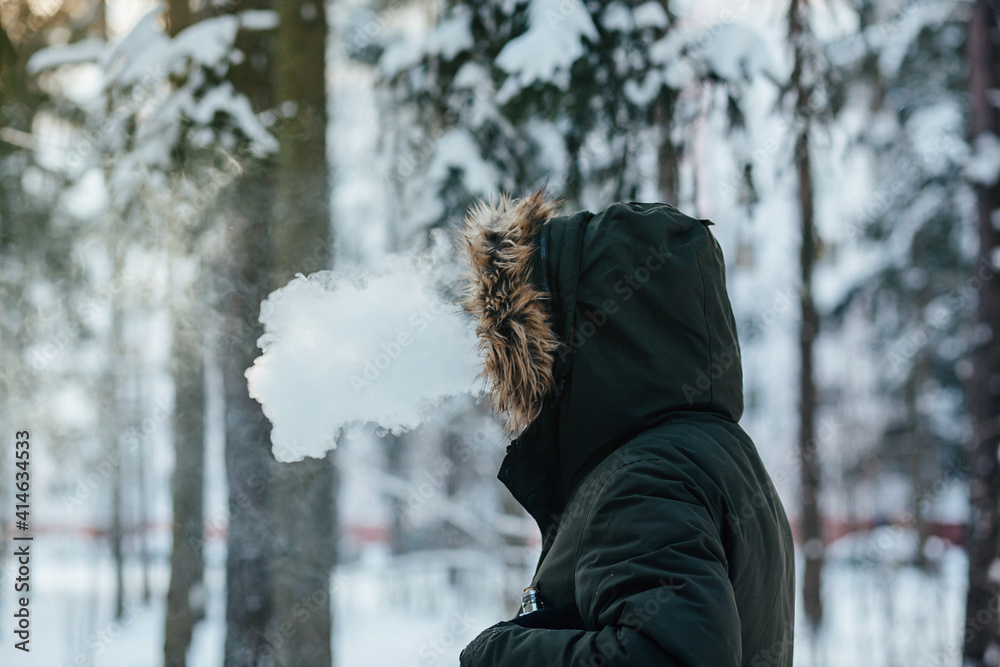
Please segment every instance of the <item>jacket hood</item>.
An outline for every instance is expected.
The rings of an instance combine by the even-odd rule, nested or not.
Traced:
[[[560,507],[579,478],[614,449],[641,432],[685,411],[707,412],[738,423],[743,411],[742,375],[739,342],[726,289],[724,255],[706,220],[693,218],[664,203],[617,202],[596,213],[582,211],[566,216],[556,215],[556,205],[540,189],[517,201],[502,195],[497,202],[477,202],[466,217],[463,239],[469,267],[464,305],[478,320],[477,330],[494,408],[507,417],[508,431],[515,437],[499,475],[530,513]]]

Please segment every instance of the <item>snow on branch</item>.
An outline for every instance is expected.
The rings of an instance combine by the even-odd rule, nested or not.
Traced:
[[[107,45],[102,39],[86,39],[78,42],[55,47],[44,48],[35,52],[26,63],[25,70],[29,76],[33,76],[43,71],[54,69],[64,65],[77,64],[91,62],[99,62],[102,58]]]
[[[496,64],[510,75],[497,94],[498,102],[503,103],[536,82],[552,83],[564,90],[569,86],[571,65],[586,53],[584,40],[595,42],[600,38],[588,11],[578,0],[534,0],[529,9],[529,26],[526,32],[507,43],[494,60]]]
[[[976,136],[973,145],[973,151],[964,166],[964,174],[970,181],[988,187],[994,185],[1000,177],[1000,140],[995,133],[983,132]]]

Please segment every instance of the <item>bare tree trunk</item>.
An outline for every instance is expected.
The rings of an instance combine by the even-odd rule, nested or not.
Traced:
[[[673,90],[664,87],[660,92],[653,110],[655,125],[661,132],[658,154],[659,173],[658,178],[659,201],[667,203],[678,204],[680,150],[672,141],[671,134],[676,106],[677,96]],[[662,34],[658,35],[658,39],[663,37],[666,31],[672,28],[674,17],[670,9],[670,0],[660,0],[660,4],[671,21],[671,25]]]
[[[980,326],[990,334],[972,351],[973,372],[969,404],[974,427],[970,456],[971,471],[970,482],[971,513],[968,531],[969,577],[963,653],[966,667],[997,665],[1000,648],[1000,604],[1000,582],[989,574],[997,562],[1000,542],[1000,516],[997,511],[1000,500],[1000,468],[997,457],[1000,432],[1000,348],[996,340],[1000,328],[1000,280],[995,279],[994,254],[1000,245],[1000,234],[992,222],[1000,213],[1000,181],[989,185],[977,184],[979,237],[980,241],[979,259],[970,285],[980,286],[977,318]],[[998,42],[997,14],[987,0],[975,0],[968,28],[967,43],[971,105],[971,140],[985,134],[1000,135],[1000,111],[990,97],[1000,85],[1000,46]]]
[[[801,471],[801,511],[800,524],[805,562],[803,582],[803,598],[805,615],[814,629],[822,622],[821,578],[824,544],[818,501],[820,472],[816,449],[815,416],[817,401],[813,359],[813,344],[818,333],[819,321],[812,294],[812,274],[816,251],[816,232],[814,226],[814,196],[809,145],[811,90],[803,83],[803,71],[806,66],[805,40],[808,39],[806,9],[802,0],[791,0],[788,17],[789,29],[788,36],[793,48],[794,60],[789,89],[795,100],[796,133],[794,151],[794,159],[797,173],[801,235],[800,254],[800,307],[801,311],[800,342],[799,406],[800,418],[799,442]]]
[[[265,638],[271,616],[271,567],[269,545],[273,538],[270,499],[275,465],[270,449],[270,426],[258,403],[249,396],[244,373],[259,353],[255,343],[263,331],[257,319],[261,302],[267,293],[270,238],[271,178],[269,165],[253,166],[236,184],[229,243],[231,262],[227,272],[231,281],[223,297],[224,327],[221,363],[225,402],[226,468],[229,491],[229,514],[227,564],[227,629],[224,667],[256,667],[264,663],[257,658],[272,651]]]
[[[386,494],[386,499],[390,506],[391,520],[390,549],[395,556],[404,552],[405,545],[404,534],[404,514],[406,510],[405,503],[398,495]],[[407,474],[403,464],[405,434],[400,435],[388,433],[381,438],[386,455],[386,472],[400,479],[407,479]]]
[[[279,4],[280,24],[276,36],[274,91],[277,104],[294,111],[276,130],[281,146],[276,174],[274,237],[275,261],[271,288],[283,287],[298,271],[307,274],[328,267],[331,247],[330,190],[326,148],[327,111],[325,73],[328,28],[324,3],[313,0],[290,0]],[[273,489],[274,514],[273,571],[274,623],[282,635],[276,646],[276,664],[283,667],[329,667],[332,663],[332,606],[330,598],[330,579],[335,560],[335,510],[333,452],[322,458],[282,464],[277,468]]]
[[[172,38],[191,24],[192,15],[189,0],[169,0],[167,10],[167,27],[168,33]]]
[[[923,508],[928,489],[924,469],[925,465],[927,438],[921,427],[918,410],[919,388],[926,379],[928,362],[926,350],[921,350],[904,388],[904,395],[906,414],[905,433],[909,448],[907,459],[913,492],[911,497],[914,525],[917,535],[917,548],[915,556],[915,565],[922,570],[927,568],[928,564],[924,549],[928,536],[928,527]],[[918,304],[922,311],[924,298],[918,297]]]
[[[193,305],[176,298],[172,308],[173,326],[172,368],[174,380],[174,412],[173,429],[175,464],[172,481],[173,519],[173,539],[171,557],[171,574],[167,597],[164,654],[164,667],[186,667],[186,656],[194,626],[204,615],[201,590],[204,570],[203,541],[205,437],[204,412],[206,395],[202,332],[193,315]]]
[[[659,172],[658,179],[659,201],[667,203],[678,204],[680,150],[673,142],[671,138],[671,131],[676,103],[676,96],[672,90],[664,89],[660,94],[659,98],[654,108],[654,120],[661,133],[660,144],[658,148],[658,158]]]
[[[150,573],[150,555],[148,531],[149,523],[148,494],[146,476],[146,456],[147,442],[141,438],[136,451],[135,463],[136,479],[136,534],[137,546],[141,570],[141,599],[144,604],[149,602],[151,596]],[[136,388],[139,405],[143,404],[144,392],[141,384],[147,379],[137,376]]]
[[[124,612],[124,576],[122,471],[123,459],[120,445],[121,419],[119,400],[120,375],[124,359],[121,347],[121,294],[115,291],[110,297],[111,322],[109,326],[108,353],[108,365],[105,370],[104,383],[103,433],[107,444],[106,454],[113,463],[112,468],[111,526],[110,535],[111,547],[115,568],[115,618],[120,619]],[[113,279],[118,280],[123,267],[122,253],[114,219],[112,219],[108,243],[112,257]]]
[[[261,302],[269,292],[272,261],[271,237],[275,166],[267,159],[251,164],[245,174],[234,183],[228,223],[228,248],[221,296],[224,319],[220,361],[225,399],[226,471],[229,489],[229,520],[227,546],[227,629],[223,667],[259,667],[274,664],[267,659],[274,652],[266,637],[272,615],[270,543],[272,539],[271,492],[275,463],[271,453],[270,426],[258,403],[249,396],[245,372],[259,352],[255,343],[263,331],[258,319]],[[246,95],[257,113],[273,106],[271,75],[274,36],[265,32],[240,32],[235,46],[249,56],[229,74],[236,90]],[[269,0],[243,0],[232,5],[232,12],[272,8]]]
[[[194,297],[184,288],[171,296],[172,340],[172,373],[174,381],[173,435],[175,462],[171,485],[173,513],[170,581],[167,594],[164,639],[164,667],[186,667],[188,650],[195,624],[204,617],[203,586],[204,560],[204,523],[205,403],[206,399],[203,336],[198,320]],[[168,7],[168,31],[173,37],[190,24],[191,14],[189,0],[170,0]],[[187,232],[181,221],[175,221],[170,233],[172,249],[179,254],[188,248]]]

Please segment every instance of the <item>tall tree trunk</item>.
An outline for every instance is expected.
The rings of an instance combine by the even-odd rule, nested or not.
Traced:
[[[794,149],[794,159],[798,180],[798,199],[800,219],[800,305],[801,313],[800,336],[799,412],[800,416],[799,443],[801,471],[801,502],[800,531],[805,559],[805,570],[803,578],[803,599],[805,615],[814,629],[822,622],[821,580],[824,546],[818,500],[820,472],[816,448],[815,414],[817,402],[813,357],[814,340],[818,332],[819,321],[812,294],[812,275],[816,252],[816,232],[814,226],[814,188],[812,178],[809,143],[810,117],[810,90],[803,81],[806,57],[805,41],[809,38],[805,3],[801,0],[791,0],[788,17],[788,36],[793,48],[793,69],[788,87],[794,98],[794,114],[797,122]]]
[[[922,570],[927,568],[928,562],[924,550],[927,541],[929,528],[924,511],[924,505],[929,491],[926,479],[925,464],[928,437],[921,424],[918,406],[920,394],[920,388],[927,379],[929,361],[926,349],[921,349],[904,388],[904,394],[906,421],[905,428],[905,439],[909,448],[907,459],[912,486],[911,509],[914,525],[917,535],[917,544],[915,558],[915,565]],[[925,298],[917,296],[919,311],[923,310]]]
[[[167,30],[169,35],[173,37],[190,25],[192,16],[190,4],[188,0],[169,0],[167,10]]]
[[[140,440],[135,452],[136,536],[138,553],[141,569],[141,578],[142,582],[141,597],[143,604],[148,603],[151,597],[150,572],[149,521],[149,496],[146,477],[146,450],[148,445],[145,439]],[[137,405],[141,408],[143,404],[146,393],[143,388],[146,378],[137,375],[135,385]],[[141,416],[136,420],[141,423]]]
[[[229,514],[227,564],[227,630],[224,653],[224,667],[256,667],[269,664],[265,657],[274,653],[266,638],[272,613],[270,543],[273,538],[270,499],[275,462],[271,453],[270,426],[258,403],[249,396],[244,373],[259,353],[255,342],[263,332],[259,319],[260,304],[270,289],[272,258],[271,236],[274,187],[274,164],[269,159],[252,162],[245,173],[234,183],[228,223],[228,255],[222,271],[221,305],[224,317],[220,357],[225,403],[225,456],[229,495]],[[272,78],[273,36],[266,32],[239,32],[235,45],[248,57],[229,74],[236,90],[247,96],[256,113],[273,107]],[[269,0],[242,0],[232,5],[232,12],[272,8]]]
[[[173,292],[171,296],[172,342],[171,359],[174,384],[173,433],[175,460],[171,489],[173,510],[171,564],[164,635],[164,667],[186,667],[187,652],[195,625],[204,615],[202,588],[204,567],[204,522],[205,404],[206,398],[203,335],[196,312],[196,302],[187,286],[180,286],[172,279]],[[168,30],[172,37],[189,25],[191,14],[189,0],[170,0],[168,8]],[[180,254],[185,253],[189,245],[185,225],[173,224],[170,233],[172,250]]]
[[[1000,517],[997,512],[1000,499],[1000,468],[997,457],[1000,438],[1000,345],[996,342],[1000,329],[1000,281],[995,276],[995,253],[1000,245],[1000,233],[993,222],[1000,213],[1000,181],[988,185],[976,184],[978,203],[979,257],[971,283],[979,287],[978,323],[989,335],[972,352],[973,371],[969,404],[974,427],[970,456],[971,469],[970,488],[971,513],[968,531],[969,576],[963,653],[966,667],[996,666],[1000,645],[1000,583],[989,571],[997,563],[1000,540]],[[968,28],[967,43],[971,105],[970,137],[974,140],[984,134],[1000,135],[1000,111],[990,97],[1000,85],[1000,50],[996,12],[987,0],[975,0]]]
[[[405,502],[398,495],[386,494],[386,500],[390,505],[391,519],[390,548],[393,555],[399,555],[403,553],[405,548],[404,532],[405,528],[404,521],[406,510]],[[405,434],[399,434],[388,433],[381,438],[386,457],[386,472],[400,479],[407,479],[407,472],[403,466],[404,454],[404,442]]]
[[[205,371],[202,333],[193,312],[193,304],[176,296],[172,309],[173,329],[172,369],[174,380],[174,404],[173,429],[175,464],[172,481],[173,519],[173,539],[171,555],[171,574],[167,597],[164,654],[164,667],[185,667],[187,651],[195,623],[204,615],[202,596],[198,595],[203,581],[204,489],[205,449],[204,445]]]
[[[327,25],[324,3],[318,0],[290,0],[279,4],[280,23],[276,36],[274,92],[276,104],[292,113],[276,128],[281,147],[276,174],[274,237],[275,262],[271,288],[283,287],[298,271],[306,274],[327,267],[331,246],[329,197],[330,191],[326,149],[327,108],[325,76]],[[276,664],[283,667],[329,667],[332,663],[332,607],[330,597],[330,578],[335,559],[335,523],[334,470],[331,453],[323,458],[279,465],[273,483],[274,536],[272,541],[274,564],[272,583],[275,627],[282,635],[276,645]]]
[[[107,446],[107,456],[112,463],[112,477],[110,545],[115,567],[115,618],[120,619],[124,612],[124,575],[122,466],[124,462],[120,442],[122,420],[120,411],[119,398],[120,373],[124,364],[121,341],[122,314],[121,309],[121,294],[119,289],[110,295],[111,318],[107,348],[108,352],[108,365],[105,371],[103,387],[104,415],[103,431]],[[123,269],[122,244],[115,230],[116,226],[113,215],[108,246],[112,256],[112,280],[118,280]]]
[[[270,586],[271,566],[268,546],[273,538],[270,499],[275,464],[270,451],[270,426],[258,403],[249,397],[244,373],[259,353],[255,342],[264,332],[257,320],[260,304],[267,294],[272,186],[270,165],[253,166],[236,184],[234,205],[229,244],[231,257],[229,269],[232,282],[223,297],[225,316],[221,364],[225,400],[226,468],[229,491],[229,513],[227,565],[227,630],[224,667],[257,667],[259,656],[272,652],[265,638],[272,612]]]
[[[676,96],[674,92],[665,88],[660,93],[654,109],[654,121],[661,133],[658,151],[658,164],[659,168],[658,181],[659,201],[679,205],[679,166],[681,154],[679,149],[673,142],[671,138],[671,131],[676,104]]]
[[[654,123],[660,132],[660,143],[658,149],[658,162],[659,170],[658,179],[659,201],[677,205],[679,193],[679,167],[681,155],[679,149],[673,142],[671,135],[676,107],[677,95],[672,89],[663,87],[653,108]],[[660,0],[660,4],[669,18],[670,24],[656,39],[661,39],[674,25],[675,18],[670,9],[670,0]]]

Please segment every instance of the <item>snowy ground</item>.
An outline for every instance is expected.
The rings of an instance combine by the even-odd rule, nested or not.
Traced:
[[[336,602],[335,658],[337,667],[455,667],[459,650],[483,628],[510,615],[504,607],[503,592],[521,582],[504,582],[503,568],[488,554],[470,551],[412,555],[396,561],[374,551],[366,559],[341,567],[332,581]],[[956,547],[940,548],[940,571],[934,575],[919,574],[910,566],[894,563],[893,556],[906,541],[906,533],[885,529],[867,542],[832,545],[824,574],[825,612],[829,625],[813,647],[800,616],[795,635],[795,665],[803,667],[959,667],[957,643],[961,639],[966,563],[964,553]],[[113,568],[104,544],[77,538],[37,537],[32,547],[31,654],[13,650],[11,596],[5,593],[12,586],[10,558],[4,564],[0,665],[20,667],[158,667],[161,663],[165,594],[168,578],[167,561],[161,557],[150,571],[152,597],[148,604],[128,599],[122,623],[112,620]],[[208,618],[195,629],[190,667],[221,667],[224,636],[224,546],[216,543],[208,552],[207,590]],[[140,591],[141,572],[129,569],[127,590]],[[853,565],[847,558],[853,549],[863,560]]]

